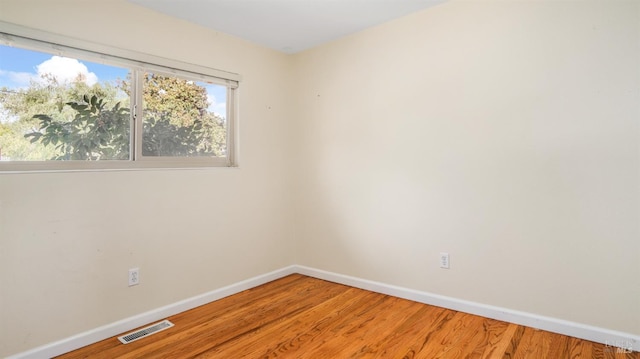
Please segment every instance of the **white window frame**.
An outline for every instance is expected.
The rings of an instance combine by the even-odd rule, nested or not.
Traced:
[[[238,74],[122,49],[55,34],[0,21],[0,44],[12,46],[38,51],[43,51],[55,55],[76,58],[101,64],[124,67],[132,71],[132,86],[138,87],[134,92],[137,98],[132,98],[132,107],[130,160],[72,161],[0,161],[0,173],[15,172],[50,171],[119,170],[127,170],[161,168],[186,168],[231,167],[237,166],[236,151],[237,123],[237,90],[241,78]],[[226,123],[227,137],[225,157],[161,157],[141,156],[142,133],[142,106],[135,103],[142,103],[142,87],[138,74],[146,71],[226,86],[227,90],[226,109]]]

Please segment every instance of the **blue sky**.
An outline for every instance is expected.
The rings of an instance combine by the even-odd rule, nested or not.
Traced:
[[[15,87],[21,87],[29,84],[20,81],[28,74],[34,77],[38,77],[38,66],[55,56],[47,53],[0,45],[0,86]],[[94,73],[98,78],[100,82],[115,81],[117,78],[126,79],[128,69],[121,68],[85,61],[78,61],[85,65],[90,73]]]
[[[118,79],[127,79],[128,69],[105,65],[83,60],[64,58],[46,53],[0,45],[0,87],[6,87],[12,89],[24,88],[29,86],[30,81],[40,81],[39,73],[52,73],[60,82],[69,81],[81,73],[85,76],[87,84],[91,85],[97,82],[114,82]],[[206,87],[210,104],[209,110],[226,118],[226,88],[223,86],[206,84],[198,82],[198,85]]]

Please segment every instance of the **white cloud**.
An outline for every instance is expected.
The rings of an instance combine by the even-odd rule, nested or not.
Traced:
[[[38,76],[34,73],[22,72],[8,71],[0,69],[0,86],[14,87],[18,87],[20,88],[24,87],[28,87],[32,80],[35,81],[40,81]]]
[[[92,72],[89,72],[88,68],[82,63],[75,59],[57,56],[52,56],[52,58],[36,66],[38,76],[41,77],[46,74],[49,74],[55,77],[59,83],[64,84],[75,82],[78,78],[80,76],[87,85],[91,86],[98,82],[98,78],[96,74]]]
[[[8,76],[11,81],[18,84],[26,86],[28,86],[32,80],[37,81],[38,81],[39,77],[33,74],[34,73],[20,72],[14,72],[10,71],[12,72],[8,72]]]
[[[219,116],[223,118],[226,118],[226,101],[224,102],[218,102],[216,101],[216,97],[212,94],[211,93],[207,93],[207,99],[209,103],[208,111],[214,113]]]

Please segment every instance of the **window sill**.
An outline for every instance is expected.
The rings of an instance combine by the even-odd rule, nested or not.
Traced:
[[[80,172],[123,171],[154,170],[179,170],[202,169],[231,168],[235,168],[238,166],[230,163],[227,159],[196,158],[188,159],[181,158],[180,160],[126,161],[62,161],[58,162],[54,161],[47,161],[43,162],[39,161],[0,162],[0,174],[39,173]]]

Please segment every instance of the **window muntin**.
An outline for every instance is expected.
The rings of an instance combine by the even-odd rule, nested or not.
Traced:
[[[30,117],[30,129],[34,135],[25,137],[32,147],[42,144],[49,151],[22,151],[31,155],[9,156],[6,151],[1,154],[0,171],[30,170],[91,169],[95,168],[114,169],[173,167],[233,166],[234,104],[238,75],[158,58],[160,64],[129,59],[137,57],[148,60],[150,56],[111,48],[113,56],[29,39],[1,32],[6,23],[0,22],[0,43],[17,45],[21,47],[0,46],[6,49],[8,56],[0,56],[0,88],[6,87],[6,91],[21,92],[24,88],[10,88],[2,78],[5,74],[30,73],[39,76],[38,66],[46,61],[64,59],[86,69],[66,83],[69,88],[83,83],[96,87],[95,91],[76,91],[73,98],[60,98],[55,107],[62,109],[66,116],[58,115],[59,110],[47,113],[34,113],[42,116]],[[4,70],[5,59],[16,58],[20,51],[31,51],[38,64],[27,66],[27,70]],[[69,140],[69,133],[77,135],[101,131],[111,135],[77,139],[78,147],[90,147],[91,151],[75,151],[75,156],[64,146]],[[0,96],[0,123],[5,124],[16,119],[7,114]],[[118,72],[117,76],[103,77],[100,73],[107,71]],[[66,129],[77,117],[81,117],[73,130]],[[64,153],[51,156],[51,148],[57,148]],[[211,76],[206,73],[228,74],[230,78]],[[109,97],[100,91],[104,86],[110,90]],[[98,46],[103,51],[104,46],[82,43],[90,48]],[[180,87],[185,93],[176,92],[175,86]],[[170,101],[162,101],[162,96],[169,97]],[[50,128],[57,128],[52,136]],[[189,93],[198,95],[195,100]],[[126,116],[126,125],[121,121]],[[40,50],[32,51],[20,47]],[[94,149],[101,146],[100,152]],[[201,72],[192,72],[193,68]]]

